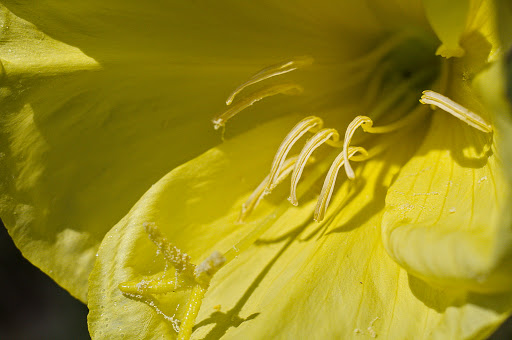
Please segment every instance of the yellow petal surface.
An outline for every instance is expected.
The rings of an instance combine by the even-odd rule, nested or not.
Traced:
[[[86,301],[87,281],[99,243],[105,234],[133,205],[149,186],[171,169],[219,142],[221,137],[211,129],[210,117],[215,114],[215,107],[223,108],[221,100],[244,74],[250,73],[253,68],[238,67],[232,68],[177,63],[163,65],[159,70],[151,63],[135,66],[137,61],[134,55],[118,65],[103,65],[77,48],[53,39],[37,27],[2,7],[3,25],[1,33],[6,42],[0,48],[0,58],[3,65],[2,86],[0,90],[2,113],[0,120],[0,216],[23,255],[82,301]],[[158,56],[171,47],[166,46],[162,51],[149,51],[144,57]],[[202,119],[189,119],[193,115]]]
[[[436,53],[446,58],[457,57],[461,57],[465,54],[465,50],[460,45],[460,39],[465,30],[472,3],[480,3],[480,0],[475,1],[465,0],[444,1],[440,0],[424,0],[423,2],[426,14],[433,29],[441,41],[442,45],[438,49]]]
[[[407,143],[402,143],[382,157],[368,161],[364,167],[355,168],[360,182],[342,181],[324,223],[312,223],[312,214],[320,186],[314,186],[301,198],[299,207],[290,207],[254,245],[243,251],[216,274],[203,302],[192,338],[244,338],[257,339],[280,338],[353,338],[359,336],[389,338],[484,338],[505,318],[512,302],[510,295],[484,296],[435,288],[411,276],[387,255],[382,243],[380,226],[386,192],[401,164],[414,152],[422,133],[414,133]],[[173,327],[183,315],[187,292],[147,295],[143,300],[124,296],[118,288],[119,283],[159,277],[166,266],[141,224],[153,221],[171,241],[191,256],[195,263],[202,261],[214,250],[227,251],[244,235],[287,202],[269,197],[244,225],[235,225],[241,205],[269,169],[273,151],[279,146],[280,139],[296,120],[276,122],[250,132],[206,153],[171,172],[151,188],[125,217],[107,235],[100,248],[97,261],[90,279],[89,304],[89,326],[93,338],[146,338],[176,337]]]
[[[442,284],[463,289],[480,290],[510,289],[512,281],[509,263],[501,270],[501,274],[493,274],[501,264],[511,241],[509,219],[504,216],[510,193],[509,184],[501,170],[502,165],[494,150],[486,144],[487,136],[481,136],[470,128],[453,122],[453,118],[438,112],[427,138],[418,153],[401,171],[400,175],[389,191],[386,201],[387,210],[383,222],[383,241],[391,256],[411,272]]]
[[[356,2],[327,1],[320,6],[307,1],[295,2],[269,1],[255,5],[232,0],[215,3],[192,2],[86,1],[4,1],[1,7],[0,52],[2,79],[0,98],[3,111],[0,120],[0,215],[17,245],[26,257],[82,301],[86,300],[87,280],[98,245],[107,230],[123,216],[149,186],[171,169],[219,142],[221,137],[211,129],[210,118],[225,109],[222,100],[245,79],[260,68],[298,56],[312,54],[329,62],[347,60],[372,48],[388,26],[409,23],[427,25],[419,2],[396,1],[394,7],[385,2],[369,5]],[[234,121],[227,133],[233,135],[265,120],[289,112],[289,106],[271,99],[258,104],[259,111],[244,112],[244,119]],[[323,89],[339,86],[340,74],[323,65],[303,77]],[[339,98],[324,92],[322,102],[331,105]],[[308,87],[307,94],[316,92],[314,87]],[[352,32],[340,39],[340,32]],[[317,76],[319,70],[328,77]],[[376,12],[382,21],[376,20]]]
[[[390,255],[410,272],[441,285],[476,291],[510,290],[512,286],[512,235],[508,207],[510,203],[510,173],[507,165],[510,160],[510,109],[505,100],[503,73],[499,73],[500,65],[494,36],[490,25],[481,26],[483,16],[488,15],[487,11],[480,11],[474,21],[474,25],[482,30],[466,36],[461,44],[469,51],[464,58],[455,59],[450,65],[450,80],[446,89],[452,98],[493,124],[495,130],[490,134],[482,133],[448,116],[444,111],[436,110],[426,138],[417,153],[401,171],[386,198],[386,212],[383,222],[383,241]],[[498,60],[492,68],[487,67],[488,60]]]

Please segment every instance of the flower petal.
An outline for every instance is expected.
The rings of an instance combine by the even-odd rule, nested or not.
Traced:
[[[472,1],[468,0],[455,0],[448,2],[440,0],[424,0],[423,2],[426,14],[433,29],[442,43],[435,54],[448,58],[455,57],[461,57],[465,54],[465,50],[460,45],[460,40],[466,29]]]
[[[299,207],[291,206],[256,244],[239,253],[235,259],[217,273],[205,298],[198,318],[194,338],[282,338],[352,338],[355,333],[386,338],[417,338],[419,328],[424,338],[441,337],[467,338],[486,336],[503,320],[512,302],[509,295],[488,299],[434,288],[411,276],[387,256],[381,241],[379,228],[385,193],[401,164],[414,150],[422,134],[413,134],[408,142],[356,169],[356,173],[364,182],[344,181],[332,201],[332,207],[324,223],[316,224],[311,221],[317,194],[307,194]],[[171,172],[149,190],[127,216],[108,233],[99,250],[97,262],[90,278],[89,309],[89,323],[92,336],[99,338],[152,338],[176,336],[171,323],[158,313],[181,319],[187,294],[182,292],[146,297],[144,301],[123,296],[117,285],[125,281],[136,281],[161,275],[165,264],[141,226],[145,222],[155,222],[172,242],[190,255],[196,263],[204,259],[214,250],[226,251],[284,203],[271,198],[261,203],[253,217],[245,225],[235,225],[241,205],[269,168],[273,150],[277,148],[280,135],[293,125],[293,121],[279,121],[244,135],[208,152]]]
[[[0,121],[0,216],[23,255],[82,301],[86,300],[88,276],[93,264],[98,246],[105,233],[124,215],[148,187],[169,170],[219,142],[221,137],[213,131],[210,119],[216,113],[212,108],[222,109],[222,98],[230,91],[242,74],[250,74],[252,69],[175,65],[155,70],[154,65],[143,68],[134,68],[125,64],[103,68],[93,59],[76,48],[54,40],[34,26],[1,7],[6,25],[1,33],[6,41],[0,48],[4,71],[0,96],[3,112]]]
[[[376,23],[372,14],[365,5],[325,1],[320,7],[305,1],[267,1],[256,5],[231,0],[212,3],[169,1],[147,1],[142,5],[139,1],[97,0],[88,1],[70,0],[64,6],[60,1],[49,0],[38,3],[27,1],[7,1],[7,7],[17,15],[34,24],[43,31],[59,40],[78,47],[104,65],[135,60],[147,63],[155,62],[156,57],[159,63],[185,62],[223,64],[244,64],[269,61],[274,64],[276,58],[287,58],[314,52],[321,53],[331,50],[335,38],[340,44],[339,31],[332,29],[344,24],[346,17],[351,19],[346,27],[362,27],[363,20],[368,31],[377,32],[381,27]],[[357,21],[346,12],[359,13]]]
[[[509,262],[503,263],[512,241],[508,218],[502,215],[509,203],[510,184],[500,169],[502,166],[496,149],[490,150],[489,139],[483,136],[442,113],[438,113],[427,137],[417,155],[402,169],[399,177],[390,189],[386,199],[386,213],[383,220],[383,242],[389,253],[396,261],[413,274],[442,285],[463,289],[484,291],[507,290],[511,288],[512,278]]]
[[[151,326],[141,329],[135,320],[153,315],[154,311],[151,307],[125,297],[118,288],[119,283],[129,280],[142,279],[141,275],[152,275],[162,270],[163,264],[161,258],[156,258],[155,250],[142,226],[144,222],[154,222],[172,241],[196,260],[201,260],[207,257],[212,246],[219,244],[226,250],[247,226],[240,226],[235,224],[241,204],[239,197],[254,188],[261,176],[270,166],[268,162],[286,130],[297,119],[292,117],[269,125],[230,141],[177,168],[159,181],[146,193],[125,218],[118,223],[106,237],[98,253],[98,259],[90,278],[89,305],[91,312],[89,316],[90,330],[93,337],[104,338],[115,337],[112,324],[123,324],[125,333],[141,338],[150,338],[156,334],[173,334],[170,325],[158,318],[151,321]],[[167,305],[163,302],[161,309],[176,308],[176,299],[184,306],[184,294],[175,294]],[[173,310],[169,315],[177,312]]]
[[[512,279],[511,271],[512,255],[509,250],[512,244],[511,219],[507,211],[511,195],[511,179],[507,165],[510,160],[509,136],[512,130],[509,107],[505,102],[503,75],[496,72],[501,66],[492,27],[482,27],[482,32],[475,31],[461,41],[468,51],[464,58],[459,58],[451,63],[451,80],[448,86],[450,96],[455,100],[492,123],[495,131],[491,134],[481,133],[439,110],[434,112],[434,119],[422,147],[401,172],[386,198],[386,213],[383,220],[383,241],[391,257],[413,274],[438,284],[476,291],[489,291],[510,290]],[[493,67],[488,67],[489,58],[496,61]]]
[[[0,156],[2,160],[0,214],[14,240],[25,256],[78,298],[85,302],[88,276],[97,247],[105,232],[122,217],[146,188],[169,170],[219,142],[220,138],[211,128],[210,118],[224,109],[222,101],[241,81],[262,67],[300,55],[313,52],[321,58],[344,60],[372,49],[375,39],[381,38],[383,24],[376,21],[373,11],[365,4],[331,1],[319,6],[306,1],[299,3],[268,2],[256,6],[235,1],[211,4],[169,1],[164,2],[106,1],[69,1],[65,4],[51,0],[43,2],[8,1],[0,8],[3,18],[0,53],[3,86],[0,95],[5,114],[2,118]],[[227,132],[235,134],[255,124],[289,111],[269,99],[268,103],[257,103],[263,114],[246,114],[242,124],[231,127]],[[408,22],[426,23],[417,2],[410,8],[407,1],[395,7],[382,7],[386,18],[407,18]],[[339,75],[323,68],[330,78],[313,77],[322,89],[339,86]],[[345,30],[355,33],[340,40],[338,33]],[[330,95],[328,106],[334,101]],[[372,39],[361,39],[365,34]]]

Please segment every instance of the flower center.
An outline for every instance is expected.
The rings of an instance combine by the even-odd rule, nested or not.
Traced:
[[[302,179],[302,187],[309,188],[327,172],[314,212],[313,218],[320,223],[324,218],[333,194],[339,171],[343,166],[349,180],[357,176],[350,162],[362,162],[378,155],[391,147],[397,138],[387,138],[391,133],[399,136],[426,119],[433,108],[439,108],[484,133],[492,133],[492,126],[476,113],[472,112],[445,96],[431,90],[421,91],[426,88],[433,88],[441,92],[446,90],[446,70],[439,71],[439,59],[433,58],[436,44],[429,42],[423,35],[409,32],[394,35],[364,56],[343,66],[349,80],[342,87],[348,88],[362,84],[367,90],[362,102],[371,104],[367,115],[358,115],[346,126],[344,136],[334,127],[324,127],[324,120],[317,116],[308,116],[297,123],[284,138],[276,152],[269,173],[255,189],[241,208],[238,223],[244,223],[262,200],[291,175],[289,202],[298,206],[300,197],[297,188],[306,167],[314,164],[309,174]],[[176,271],[170,280],[165,274],[156,279],[121,283],[118,288],[125,294],[144,300],[144,296],[180,290],[191,290],[182,324],[173,323],[180,339],[189,339],[204,296],[215,273],[256,241],[288,208],[288,202],[282,202],[272,214],[268,216],[235,245],[224,254],[215,251],[199,265],[192,264],[189,257],[174,246],[160,232],[154,224],[146,224],[145,229],[151,239]],[[228,121],[262,99],[280,94],[289,95],[299,95],[303,93],[303,87],[294,82],[280,80],[290,73],[312,65],[313,58],[306,56],[271,66],[259,71],[235,89],[226,100],[227,109],[212,120],[215,129],[225,128]],[[313,152],[325,144],[335,151],[332,156],[313,158]],[[298,154],[289,155],[298,141],[308,134],[312,134]],[[256,85],[261,87],[257,90],[244,96],[245,91]],[[264,84],[272,78],[278,82],[268,85]],[[365,134],[356,135],[360,127]]]

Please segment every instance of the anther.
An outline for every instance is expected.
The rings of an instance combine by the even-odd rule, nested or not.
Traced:
[[[297,95],[303,93],[303,88],[295,83],[286,83],[272,86],[265,88],[244,98],[235,104],[230,108],[219,115],[212,120],[212,122],[214,125],[214,129],[216,130],[224,126],[228,120],[243,110],[257,102],[267,97],[279,94],[292,95]]]
[[[332,195],[339,170],[345,163],[345,157],[342,151],[336,158],[332,164],[327,174],[315,209],[314,214],[314,220],[318,222],[322,221],[324,217]],[[364,159],[364,156],[368,157],[368,152],[364,148],[360,147],[349,147],[348,152],[348,157],[351,158],[358,152],[362,154]]]
[[[297,123],[287,135],[279,147],[275,156],[271,167],[269,181],[266,190],[270,192],[277,184],[276,180],[288,153],[295,143],[308,131],[315,132],[322,128],[323,122],[321,118],[313,116],[310,116]]]
[[[314,150],[316,149],[331,138],[335,142],[339,141],[339,136],[338,132],[334,129],[323,129],[317,133],[307,141],[300,154],[296,163],[292,174],[291,183],[290,197],[288,199],[294,206],[298,205],[296,190],[299,181],[307,161],[310,157]]]
[[[241,91],[250,86],[257,83],[270,78],[287,73],[312,64],[314,60],[312,57],[306,56],[298,57],[289,61],[267,67],[255,74],[247,81],[242,84],[234,90],[226,100],[226,105],[231,105],[234,99]]]
[[[349,161],[349,152],[348,150],[350,142],[354,134],[358,127],[362,127],[364,131],[368,131],[373,126],[373,121],[369,117],[363,116],[357,116],[349,125],[346,131],[343,145],[343,149],[342,153],[346,172],[347,176],[351,180],[355,178],[355,175]]]
[[[429,90],[423,92],[423,94],[420,100],[421,104],[428,104],[436,106],[458,118],[474,128],[486,133],[490,133],[493,131],[492,126],[483,120],[483,118],[459,104],[448,98],[436,92]]]

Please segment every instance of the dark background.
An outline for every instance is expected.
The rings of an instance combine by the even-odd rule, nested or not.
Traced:
[[[22,257],[20,252],[14,245],[1,221],[0,223],[0,340],[64,340],[71,339],[75,340],[90,339],[87,328],[87,307],[64,290],[48,277]],[[512,339],[512,317],[492,336],[490,340],[507,340]]]
[[[87,307],[82,303],[71,296],[68,292],[61,288],[51,279],[23,258],[19,250],[15,247],[4,226],[0,223],[0,340],[66,340],[71,339],[75,340],[90,339],[87,328]]]

